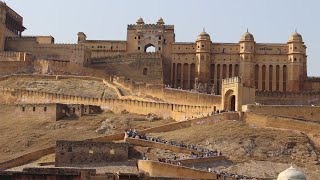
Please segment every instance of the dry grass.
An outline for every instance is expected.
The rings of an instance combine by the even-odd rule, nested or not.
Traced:
[[[143,116],[131,114],[123,114],[104,113],[96,115],[84,116],[77,120],[62,120],[57,122],[41,120],[35,120],[24,122],[19,119],[8,119],[3,114],[0,118],[1,125],[0,128],[1,135],[0,142],[0,161],[3,161],[19,155],[49,146],[53,146],[56,140],[79,140],[103,136],[110,134],[118,133],[122,132],[126,129],[132,128],[141,129],[153,127],[173,122],[171,119],[151,122],[147,120]],[[101,122],[107,119],[114,119],[110,122],[110,126],[115,128],[102,135],[95,132],[96,129],[101,126]],[[54,129],[50,128],[51,126],[62,125],[62,128]]]
[[[10,77],[8,80],[0,81],[0,86],[4,86],[4,87],[24,89],[31,90],[40,91],[52,93],[62,93],[67,95],[84,96],[94,98],[117,98],[117,96],[113,89],[108,87],[101,82],[97,81],[86,80],[76,79],[62,79],[58,80],[52,79],[45,79],[25,77],[26,78],[16,77]]]

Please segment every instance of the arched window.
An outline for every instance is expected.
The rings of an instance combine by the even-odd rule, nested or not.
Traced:
[[[156,52],[156,49],[154,45],[152,44],[147,44],[144,49],[146,53],[147,52]]]

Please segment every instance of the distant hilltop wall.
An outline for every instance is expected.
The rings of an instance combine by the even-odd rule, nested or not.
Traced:
[[[133,93],[143,95],[155,97],[167,102],[172,102],[172,103],[188,105],[209,106],[215,106],[217,110],[221,110],[221,103],[222,97],[218,95],[213,95],[195,92],[170,88],[166,88],[164,85],[160,84],[153,84],[137,83],[131,80],[127,80],[123,77],[115,77],[113,82],[117,83],[127,89],[131,90]]]
[[[182,105],[167,103],[160,103],[143,101],[131,100],[114,99],[92,98],[76,96],[60,94],[35,91],[6,88],[1,87],[0,90],[1,96],[14,97],[18,101],[26,101],[34,103],[53,103],[72,104],[76,104],[93,105],[100,106],[105,109],[110,109],[115,112],[120,112],[125,110],[131,113],[141,114],[146,115],[152,113],[157,115],[161,117],[171,117],[176,120],[180,121],[188,119],[192,119],[200,117],[204,117],[213,111],[214,107],[212,106],[204,106]]]

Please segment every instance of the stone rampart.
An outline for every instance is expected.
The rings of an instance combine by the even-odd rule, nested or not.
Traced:
[[[206,153],[202,153],[196,150],[186,148],[177,146],[175,146],[168,144],[155,142],[141,139],[129,138],[124,138],[125,142],[136,146],[149,147],[162,149],[167,150],[169,150],[173,152],[188,154],[193,154],[191,153],[200,154],[204,154]]]
[[[213,111],[213,108],[209,106],[200,106],[182,105],[166,103],[149,102],[145,101],[130,100],[114,99],[92,98],[77,96],[54,93],[42,92],[38,91],[15,89],[1,87],[0,90],[2,96],[11,96],[15,97],[19,101],[26,101],[34,103],[51,103],[72,104],[76,104],[93,105],[100,106],[105,109],[109,109],[115,112],[120,112],[126,110],[131,113],[134,113],[146,115],[152,113],[157,115],[161,117],[171,117],[178,121],[189,119],[193,119],[199,117],[204,117]]]
[[[315,134],[320,134],[320,123],[318,122],[313,122],[296,119],[290,118],[282,117],[271,115],[257,114],[259,113],[244,112],[242,118],[246,123],[254,125],[258,127],[262,127],[263,128],[267,127],[285,129],[301,131],[301,132]]]
[[[123,162],[128,160],[128,144],[124,143],[103,142],[81,141],[64,141],[60,140],[56,142],[55,157],[55,166],[58,167],[82,166],[85,165],[85,166],[97,164],[103,164],[109,162],[119,162],[123,161]]]
[[[6,75],[18,73],[31,73],[33,70],[32,64],[30,62],[26,61],[0,61],[0,75]]]
[[[200,179],[211,179],[215,180],[222,179],[220,176],[213,173],[208,172],[194,169],[182,166],[179,166],[163,163],[152,161],[139,160],[138,162],[138,166],[139,172],[147,174],[151,177],[175,178]]]
[[[243,111],[247,112],[258,113],[262,114],[279,116],[284,117],[292,118],[310,121],[316,121],[320,123],[320,106],[295,106],[275,105],[244,105],[243,107]]]
[[[208,106],[216,107],[216,109],[221,109],[221,103],[222,97],[217,95],[213,95],[200,93],[184,90],[175,89],[171,88],[166,88],[164,85],[160,84],[151,84],[137,83],[133,81],[127,80],[126,81],[124,77],[116,77],[118,78],[114,78],[116,82],[117,83],[123,87],[127,89],[130,89],[133,93],[138,94],[149,96],[150,96],[161,99],[167,102],[171,102],[177,104],[191,105]]]
[[[53,147],[49,147],[47,148],[41,149],[36,151],[25,154],[9,160],[4,162],[1,162],[0,165],[0,169],[8,169],[10,168],[19,166],[27,163],[30,162],[34,161],[42,157],[47,155],[52,154],[55,152],[55,148]]]
[[[183,159],[177,160],[174,162],[179,162],[183,165],[197,164],[208,163],[214,163],[222,161],[225,161],[226,159],[226,157],[224,156],[214,156],[210,157],[196,158],[187,159]]]
[[[320,92],[282,92],[262,91],[256,91],[256,102],[265,105],[303,105],[320,104]]]

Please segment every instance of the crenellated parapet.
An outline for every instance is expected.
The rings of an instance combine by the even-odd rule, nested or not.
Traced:
[[[141,29],[146,28],[159,28],[159,26],[160,25],[154,24],[148,24],[140,25],[134,24],[130,24],[126,27],[129,29],[132,29],[143,28]],[[174,29],[174,25],[161,25],[160,27],[163,26],[165,30],[166,29]]]
[[[319,96],[320,98],[320,92],[305,91],[303,92],[289,92],[271,91],[263,91],[257,90],[256,92],[256,96],[259,97],[270,97],[287,98],[299,98]]]
[[[121,112],[122,110],[126,110],[131,113],[146,114],[153,113],[158,115],[162,117],[172,117],[177,120],[182,120],[191,119],[199,117],[204,117],[213,111],[213,106],[207,106],[185,105],[160,102],[154,102],[137,100],[125,99],[116,99],[96,98],[81,96],[68,95],[61,93],[51,93],[40,91],[21,89],[15,89],[3,87],[0,87],[0,96],[9,96],[14,97],[22,101],[27,101],[35,103],[56,103],[75,104],[94,105],[103,107],[108,108],[116,112]]]
[[[239,77],[232,77],[230,78],[222,79],[222,84],[226,84],[224,85],[236,83],[241,83],[241,78]]]

